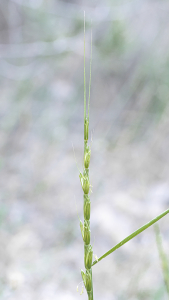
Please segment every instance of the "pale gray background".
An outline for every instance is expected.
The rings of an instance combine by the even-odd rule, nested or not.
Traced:
[[[91,202],[91,239],[94,244],[94,252],[98,257],[139,227],[168,208],[169,204],[169,30],[169,1],[139,0],[132,1],[112,0],[99,1],[15,0],[0,0],[0,168],[0,287],[1,299],[20,300],[65,300],[87,299],[86,292],[81,297],[75,288],[81,280],[80,270],[83,266],[83,246],[77,213],[82,219],[83,195],[78,176],[78,171],[72,147],[73,143],[78,166],[82,171],[83,147],[83,14],[86,10],[86,61],[87,83],[89,75],[91,18],[92,20],[93,45],[92,80],[90,120],[90,135],[92,150],[90,170],[92,187]],[[95,299],[116,300],[167,299],[153,228],[151,228],[108,257],[93,268],[94,291]],[[163,244],[167,254],[169,245],[169,217],[167,216],[159,222],[163,240]]]

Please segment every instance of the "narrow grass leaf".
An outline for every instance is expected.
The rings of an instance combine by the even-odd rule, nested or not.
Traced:
[[[106,257],[119,248],[129,241],[142,232],[155,223],[160,219],[164,217],[165,215],[169,213],[169,209],[167,210],[155,218],[153,219],[149,222],[140,228],[124,239],[119,243],[112,248],[98,259],[97,261],[95,260],[92,265],[93,266],[103,259],[104,258]]]

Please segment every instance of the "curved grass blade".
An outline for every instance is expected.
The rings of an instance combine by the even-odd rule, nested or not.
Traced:
[[[160,219],[162,218],[169,213],[169,209],[165,211],[161,214],[143,226],[141,227],[130,235],[124,239],[119,243],[112,248],[98,259],[97,261],[95,260],[92,265],[93,266],[103,259],[104,258],[106,257],[119,248],[129,241],[142,232],[155,223]]]

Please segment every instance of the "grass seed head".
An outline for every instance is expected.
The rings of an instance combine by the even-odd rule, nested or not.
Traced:
[[[91,274],[90,270],[86,270],[86,288],[87,292],[90,292],[92,289],[92,281]]]
[[[83,188],[84,194],[88,194],[90,189],[90,185],[89,178],[88,177],[84,177],[83,180]]]
[[[84,217],[86,220],[90,220],[90,202],[91,204],[89,196],[85,194],[84,195],[84,204],[83,208],[84,212]]]
[[[85,168],[89,168],[90,161],[91,151],[89,146],[86,146],[84,154],[84,166]]]
[[[86,170],[85,170],[82,176],[82,173],[79,174],[80,181],[82,186],[82,188],[84,192],[84,194],[88,194],[90,189],[90,186],[89,177]]]
[[[85,245],[85,267],[86,269],[90,269],[92,264],[93,252],[92,246],[90,245]]]
[[[90,243],[90,222],[85,220],[84,221],[84,239],[85,245],[89,245]]]

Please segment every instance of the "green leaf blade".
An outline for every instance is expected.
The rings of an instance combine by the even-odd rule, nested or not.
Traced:
[[[97,261],[95,260],[92,265],[93,266],[103,259],[104,258],[106,257],[119,248],[129,241],[152,225],[169,213],[169,209],[163,212],[163,213],[159,215],[155,218],[138,229],[130,235],[124,239],[119,243],[112,248],[99,258],[98,259]]]

